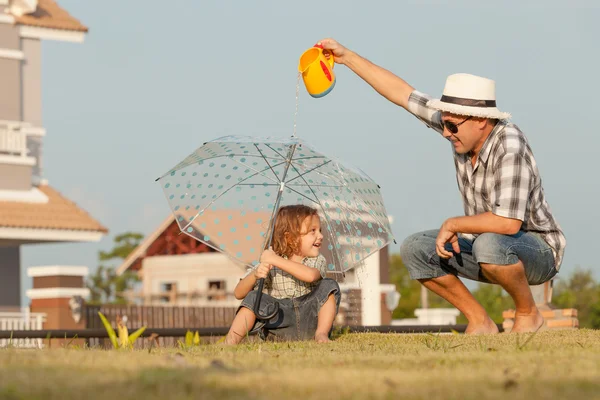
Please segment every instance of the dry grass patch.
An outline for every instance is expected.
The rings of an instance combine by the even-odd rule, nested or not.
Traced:
[[[340,336],[331,344],[320,345],[310,342],[284,343],[253,343],[232,347],[206,345],[187,349],[153,349],[151,353],[147,351],[122,351],[90,349],[0,350],[0,398],[5,399],[140,399],[279,399],[283,398],[338,399],[397,399],[401,398],[422,399],[442,398],[449,399],[502,399],[598,398],[600,391],[600,331],[579,330],[540,333],[533,336],[504,334],[492,336],[472,337],[461,335],[349,334]]]

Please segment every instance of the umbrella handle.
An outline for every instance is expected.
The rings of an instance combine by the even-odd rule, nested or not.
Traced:
[[[260,278],[258,282],[257,294],[253,310],[257,318],[263,320],[269,320],[277,314],[279,310],[279,303],[275,301],[275,309],[272,313],[265,315],[261,315],[259,309],[260,301],[262,296],[262,292],[264,284],[264,278]]]

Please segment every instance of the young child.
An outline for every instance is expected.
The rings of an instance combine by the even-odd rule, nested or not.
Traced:
[[[259,332],[263,338],[269,333],[286,340],[303,340],[313,337],[319,343],[328,342],[334,319],[338,311],[341,295],[339,286],[336,281],[326,278],[326,260],[319,252],[323,239],[320,221],[316,210],[303,204],[280,207],[276,219],[271,248],[261,254],[260,263],[249,271],[237,285],[233,293],[237,299],[244,299],[240,306],[225,340],[226,344],[237,344],[252,330]],[[257,293],[257,281],[260,277],[265,279],[259,310],[264,315],[273,310],[275,301],[279,303],[279,312],[269,321],[257,320],[253,310]]]

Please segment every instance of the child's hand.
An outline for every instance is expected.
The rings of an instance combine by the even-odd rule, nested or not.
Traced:
[[[272,268],[272,265],[264,263],[259,264],[254,273],[254,275],[257,280],[260,279],[266,278],[268,276],[269,272]]]
[[[277,264],[278,257],[276,253],[272,250],[271,246],[268,250],[264,250],[262,254],[261,255],[260,261],[263,263],[272,264]]]

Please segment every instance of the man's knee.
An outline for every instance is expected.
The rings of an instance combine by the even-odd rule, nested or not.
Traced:
[[[425,264],[429,264],[431,258],[435,253],[435,239],[437,236],[437,231],[425,231],[410,235],[402,242],[400,249],[400,255],[404,264],[409,270],[422,267]]]
[[[412,260],[419,257],[419,255],[422,251],[424,237],[422,233],[416,233],[407,237],[402,243],[400,249],[400,255],[403,262],[406,265],[410,264]]]
[[[472,249],[475,260],[480,264],[505,265],[517,264],[519,261],[518,257],[513,253],[509,251],[509,238],[505,235],[493,233],[483,233],[478,236],[473,243],[473,249]]]

